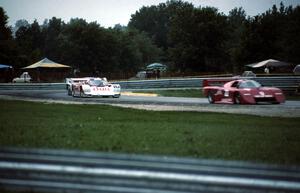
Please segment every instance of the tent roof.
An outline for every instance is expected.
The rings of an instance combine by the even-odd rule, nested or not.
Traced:
[[[7,68],[12,68],[12,66],[8,65],[0,64],[0,69]]]
[[[284,62],[272,59],[267,59],[269,60],[265,60],[257,63],[254,63],[246,65],[247,66],[253,68],[268,67],[278,67],[287,66],[291,64]]]
[[[296,65],[293,71],[295,73],[300,73],[300,64]]]
[[[160,70],[166,70],[167,66],[163,64],[159,63],[154,63],[147,65],[146,69],[149,70],[159,69]]]
[[[44,58],[44,59],[29,66],[23,68],[23,69],[27,69],[42,68],[70,68],[70,66],[65,65],[56,63],[46,58]]]

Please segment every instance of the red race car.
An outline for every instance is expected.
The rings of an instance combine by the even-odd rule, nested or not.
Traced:
[[[218,103],[241,104],[255,104],[261,102],[269,102],[274,104],[285,103],[285,97],[281,89],[273,87],[263,87],[257,82],[253,80],[248,79],[244,80],[240,79],[241,80],[233,80],[226,83],[222,86],[205,86],[203,89],[204,97],[205,95],[210,103]]]

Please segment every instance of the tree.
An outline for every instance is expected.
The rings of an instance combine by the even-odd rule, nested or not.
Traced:
[[[142,69],[145,68],[146,64],[158,61],[161,54],[161,50],[157,46],[153,44],[152,40],[144,33],[141,33],[136,30],[132,29],[128,29],[122,32],[121,31],[117,32],[116,31],[119,42],[119,54],[118,58],[120,69],[121,70],[129,74],[133,74]]]
[[[15,37],[16,35],[15,40],[18,47],[18,61],[16,65],[19,67],[23,67],[27,65],[37,61],[44,57],[43,51],[44,45],[44,35],[38,22],[36,20],[29,26],[23,26],[19,28],[16,32]]]
[[[172,0],[165,3],[158,4],[160,5],[147,7],[143,6],[139,11],[132,15],[130,21],[128,25],[129,28],[134,28],[146,33],[151,39],[153,39],[155,44],[160,48],[166,51],[169,46],[168,37],[171,19],[173,18],[176,11],[181,9],[185,7],[194,7],[191,3],[180,1],[182,0]]]
[[[270,9],[264,13],[260,15],[256,16],[252,18],[248,18],[245,24],[245,30],[241,37],[241,51],[239,57],[241,66],[247,64],[270,58],[297,63],[299,62],[300,58],[298,53],[300,49],[299,43],[300,43],[299,37],[300,29],[299,25],[300,7],[292,8],[292,6],[285,8],[282,2],[279,9],[275,5]]]
[[[227,27],[226,16],[223,15],[217,12],[217,9],[210,7],[200,8],[188,7],[184,7],[177,11],[172,19],[170,27],[169,39],[172,43],[172,47],[169,49],[170,57],[177,67],[179,69],[183,72],[188,71],[219,71],[224,70],[224,66],[220,65],[224,63],[225,54],[223,46],[227,36]]]
[[[30,25],[27,20],[23,19],[19,19],[21,20],[17,20],[13,29],[13,34],[15,34],[17,30],[21,27],[29,27]]]
[[[60,45],[59,38],[64,26],[64,24],[61,19],[55,18],[57,17],[51,17],[53,18],[48,21],[45,21],[43,25],[43,33],[45,37],[45,41],[43,51],[45,56],[57,61],[61,60],[61,54],[62,50],[59,49],[59,43]]]
[[[7,40],[11,40],[12,38],[12,32],[10,28],[7,24],[8,24],[8,17],[5,12],[3,8],[1,6],[0,8],[0,34],[1,32],[0,40],[2,41]]]
[[[117,64],[115,63],[114,56],[117,51],[116,41],[114,38],[113,34],[101,27],[95,22],[89,23],[82,19],[71,19],[69,23],[65,25],[64,29],[59,37],[60,47],[62,51],[62,56],[61,56],[66,63],[71,65],[75,68],[79,68],[83,72],[94,72],[95,70],[99,70],[102,72],[113,72]]]
[[[230,11],[228,16],[229,32],[229,37],[227,41],[226,42],[226,47],[227,53],[229,56],[230,62],[228,67],[227,65],[227,71],[232,71],[235,73],[237,73],[241,71],[241,66],[239,65],[241,61],[240,57],[244,53],[241,53],[242,41],[241,43],[242,34],[244,33],[245,29],[246,18],[246,14],[242,7],[238,7],[240,8],[235,8]]]
[[[8,17],[2,7],[0,7],[0,59],[1,63],[6,64],[13,64],[15,59],[14,58],[16,50],[15,45],[12,38],[12,32],[9,26],[8,25]]]
[[[154,40],[155,44],[164,51],[164,55],[163,60],[172,62],[176,68],[182,71],[198,71],[221,70],[225,68],[218,65],[224,63],[223,59],[226,59],[226,54],[223,47],[224,42],[227,37],[228,29],[227,30],[226,16],[218,13],[217,9],[211,7],[201,8],[196,8],[190,3],[177,0],[172,0],[160,4],[157,6],[143,7],[133,15],[128,25],[131,28],[135,28],[147,34],[150,38]]]
[[[296,6],[293,10],[291,6],[286,8],[284,13],[286,14],[285,20],[286,24],[284,27],[283,35],[284,37],[282,45],[283,49],[283,53],[284,57],[281,57],[286,61],[287,61],[291,62],[295,64],[300,63],[300,54],[299,56],[300,50],[300,40],[299,36],[300,32],[300,6]]]

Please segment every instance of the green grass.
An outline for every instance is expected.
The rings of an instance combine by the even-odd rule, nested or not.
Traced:
[[[0,100],[0,146],[36,147],[90,150],[109,152],[117,152],[151,154],[158,154],[232,160],[243,160],[284,164],[300,164],[300,118],[276,118],[241,115],[210,113],[188,112],[160,112],[137,110],[100,105],[75,105],[47,104],[28,102]]]
[[[174,97],[188,97],[199,98],[203,98],[204,96],[202,92],[202,89],[178,89],[176,90],[148,90],[135,91],[133,92],[142,93],[149,93],[158,94],[159,96]],[[287,100],[300,100],[300,95],[298,94],[290,93],[285,95]]]

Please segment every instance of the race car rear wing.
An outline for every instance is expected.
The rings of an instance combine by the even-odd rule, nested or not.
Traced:
[[[68,85],[79,83],[83,83],[88,81],[92,79],[100,79],[106,82],[108,82],[106,78],[104,77],[105,78],[93,77],[84,77],[82,78],[66,78],[66,84]]]
[[[88,77],[84,77],[86,78],[66,78],[66,84],[79,83],[88,81],[90,78]]]
[[[233,80],[236,80],[236,78],[228,77],[230,78],[221,78],[205,79],[203,80],[202,85],[203,87],[210,86],[219,86],[224,84]]]

